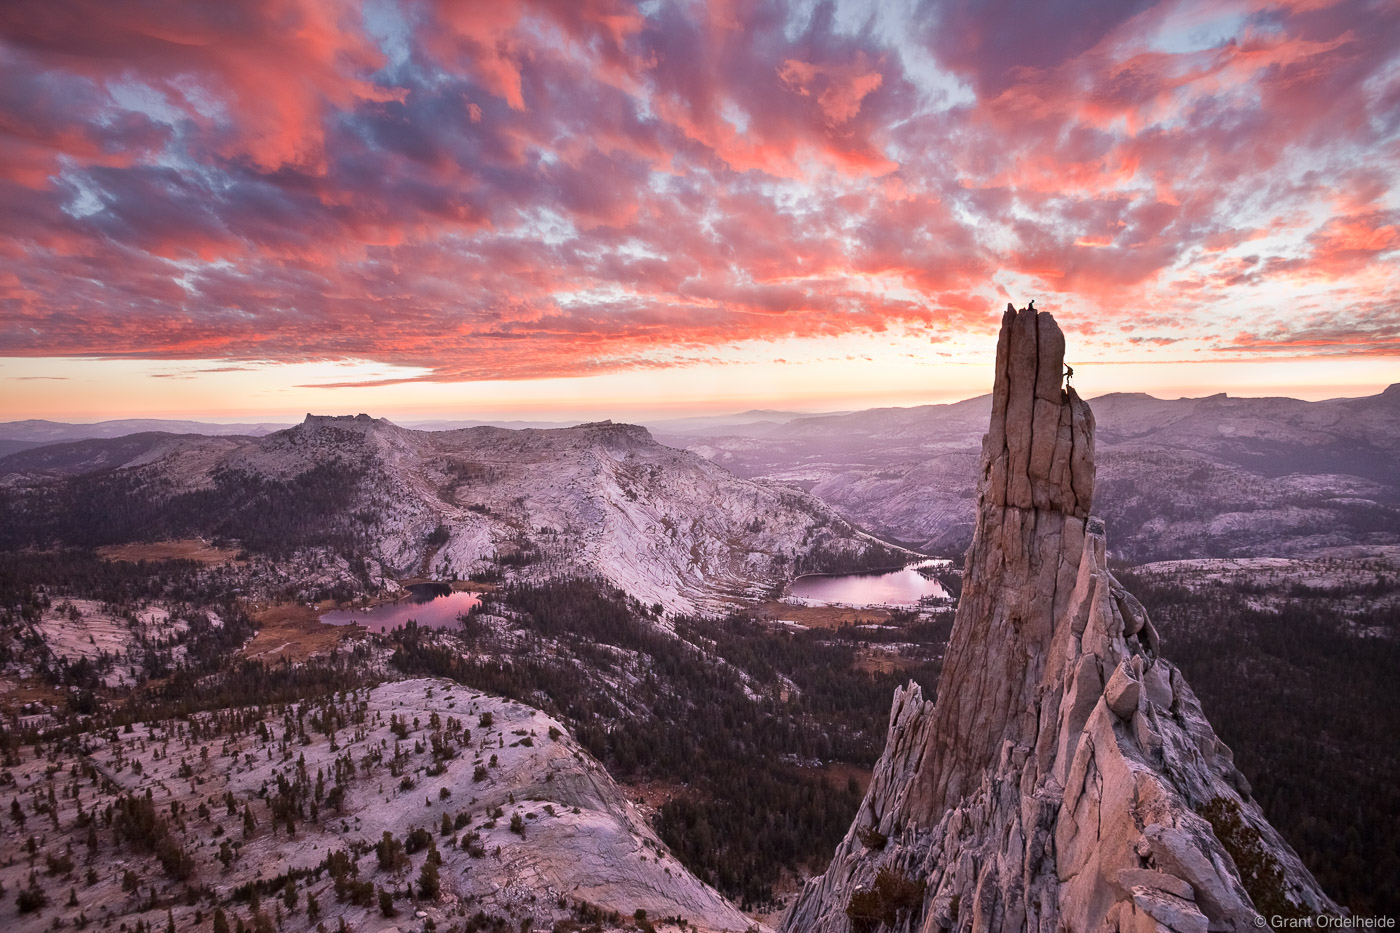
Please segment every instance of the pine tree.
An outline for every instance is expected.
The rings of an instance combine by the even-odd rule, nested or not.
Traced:
[[[421,898],[425,900],[437,900],[440,895],[441,887],[437,860],[432,857],[432,852],[425,860],[419,876],[419,893]]]

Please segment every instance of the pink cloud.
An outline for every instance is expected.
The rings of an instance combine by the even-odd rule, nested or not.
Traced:
[[[1240,6],[1227,34],[1196,42],[1218,11],[1209,5],[1045,4],[1012,18],[985,4],[950,0],[907,24],[841,23],[828,5],[800,17],[782,3],[641,6],[616,0],[475,4],[406,0],[369,14],[353,3],[269,0],[225,8],[156,1],[132,12],[89,0],[56,0],[0,12],[0,334],[0,354],[263,360],[369,359],[424,368],[435,380],[516,378],[686,363],[743,342],[909,329],[941,333],[990,327],[1005,276],[1041,292],[1041,304],[1084,309],[1082,327],[1115,331],[1126,307],[1152,313],[1138,345],[1239,331],[1221,308],[1248,307],[1279,287],[1333,288],[1340,307],[1400,295],[1396,274],[1400,12],[1351,3]],[[1387,334],[1301,319],[1255,341],[1260,345],[1387,347]],[[952,106],[928,86],[930,73],[972,92]]]
[[[879,71],[867,70],[863,58],[847,66],[822,66],[791,59],[784,61],[778,75],[785,85],[804,97],[814,96],[829,126],[837,126],[851,120],[859,113],[862,100],[883,84],[883,76]]]

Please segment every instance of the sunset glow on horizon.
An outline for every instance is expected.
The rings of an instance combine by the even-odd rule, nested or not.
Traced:
[[[1371,394],[1400,379],[1400,4],[1325,0],[988,4],[969,0],[817,3],[375,0],[252,0],[223,4],[20,0],[0,10],[0,420],[153,417],[283,421],[307,411],[413,418],[655,418],[763,407],[816,411],[953,401],[985,392],[998,323],[1008,301],[1052,311],[1067,333],[1079,391],[1327,397]]]

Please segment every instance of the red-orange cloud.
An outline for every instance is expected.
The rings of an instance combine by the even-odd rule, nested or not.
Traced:
[[[131,9],[91,0],[53,0],[0,11],[0,354],[280,360],[368,359],[423,368],[433,380],[539,377],[684,364],[742,342],[908,329],[940,334],[991,327],[1006,288],[1066,312],[1069,325],[1149,346],[1191,338],[1226,352],[1376,352],[1398,339],[1400,231],[1400,13],[1393,5],[1100,2],[1039,4],[1012,18],[971,0],[932,2],[902,23],[879,7],[862,20],[825,3],[801,12],[781,3],[641,5],[621,0],[487,4],[418,0],[363,6],[335,0],[263,0],[224,6],[157,0]],[[1303,289],[1329,310],[1279,311],[1288,289]],[[1268,327],[1241,327],[1251,310],[1263,308]]]

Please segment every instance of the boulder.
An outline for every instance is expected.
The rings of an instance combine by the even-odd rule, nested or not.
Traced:
[[[1131,665],[1125,660],[1115,670],[1104,690],[1104,697],[1110,709],[1122,719],[1130,720],[1138,709],[1142,685]]]

